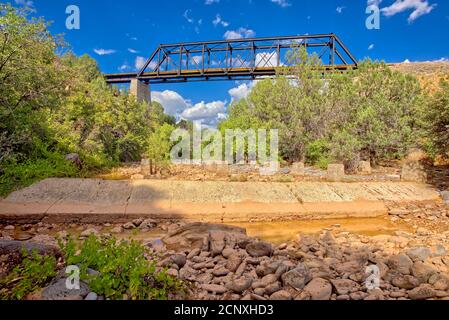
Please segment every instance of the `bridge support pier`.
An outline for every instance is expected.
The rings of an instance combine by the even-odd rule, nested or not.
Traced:
[[[150,85],[143,82],[137,79],[133,79],[131,80],[130,89],[130,94],[136,97],[137,101],[140,102],[145,102],[149,104],[151,104],[151,96]]]

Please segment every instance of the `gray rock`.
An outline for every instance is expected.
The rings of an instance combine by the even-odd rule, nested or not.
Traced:
[[[270,295],[271,295],[276,292],[280,291],[282,288],[281,283],[278,281],[268,285],[265,289],[265,294]]]
[[[412,300],[423,300],[430,299],[436,297],[436,291],[430,285],[426,284],[423,285],[408,292],[409,298]]]
[[[433,267],[432,266],[427,264],[420,261],[415,263],[414,263],[411,269],[411,271],[412,275],[418,279],[421,283],[427,283],[432,275],[437,273],[437,270]]]
[[[42,300],[83,300],[83,298],[87,296],[90,292],[88,285],[83,282],[80,282],[80,290],[73,290],[67,289],[66,282],[66,278],[63,278],[43,289],[41,294]]]
[[[184,267],[185,263],[186,265],[187,260],[186,256],[182,254],[175,254],[171,256],[170,255],[170,260],[180,268]]]
[[[406,254],[415,262],[420,261],[424,261],[431,257],[432,255],[432,253],[430,249],[425,247],[414,247],[416,248],[412,248],[406,251]]]
[[[413,262],[407,255],[403,254],[399,254],[390,257],[387,262],[387,264],[390,268],[399,272],[404,275],[410,275],[411,269],[412,265],[413,267]]]
[[[218,231],[214,230],[209,232],[209,245],[210,251],[214,257],[221,254],[225,247],[225,241],[226,233],[222,231]]]
[[[241,264],[242,262],[242,258],[238,256],[232,256],[227,262],[225,266],[230,272],[236,272]]]
[[[391,281],[394,286],[401,289],[411,290],[419,286],[420,285],[420,281],[416,278],[412,276],[408,275],[402,276],[403,275],[399,275],[397,276],[393,276],[392,281]]]
[[[188,260],[190,260],[197,256],[201,253],[201,250],[199,248],[195,248],[197,249],[193,249],[192,252],[191,250],[187,257]]]
[[[94,301],[98,300],[98,295],[94,292],[90,292],[86,297],[84,300],[89,301]]]
[[[25,242],[10,240],[0,240],[0,255],[5,255],[13,253],[22,253],[23,250],[25,250],[29,253],[36,251],[42,255],[53,255],[60,257],[61,253],[58,247],[54,245],[49,245],[40,243],[30,242],[29,241]]]
[[[351,280],[347,279],[337,279],[335,280],[330,280],[337,294],[341,296],[342,295],[347,295],[353,292],[354,292],[358,291],[359,285],[355,282]]]
[[[133,222],[129,222],[125,224],[121,227],[126,230],[131,230],[136,228],[136,226]]]
[[[296,268],[290,271],[283,274],[282,277],[283,285],[285,286],[289,286],[298,289],[304,289],[304,288],[312,279],[310,271],[304,264],[300,263]]]
[[[273,250],[272,245],[266,242],[262,241],[257,241],[259,242],[254,242],[249,244],[246,246],[246,250],[249,255],[253,257],[258,257],[271,256],[273,252]]]
[[[227,287],[227,288],[235,293],[242,294],[242,293],[250,288],[253,282],[253,279],[248,277],[242,277],[238,279],[235,279],[228,284]]]
[[[311,298],[311,300],[330,300],[332,293],[332,286],[329,281],[326,280],[321,278],[314,278],[304,289],[304,291],[306,291],[310,294]]]
[[[155,220],[151,219],[146,219],[142,221],[142,222],[139,226],[140,229],[152,229],[156,227],[157,227],[157,222]]]

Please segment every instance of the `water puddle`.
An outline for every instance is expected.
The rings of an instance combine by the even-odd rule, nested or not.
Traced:
[[[395,231],[401,231],[412,232],[411,227],[404,224],[394,224],[389,219],[381,218],[351,218],[347,219],[306,220],[298,221],[272,222],[248,223],[238,223],[230,224],[241,227],[246,228],[248,236],[255,237],[277,244],[287,242],[294,239],[299,234],[308,234],[313,235],[318,234],[325,229],[337,232],[348,232],[367,236],[386,235],[393,235]]]

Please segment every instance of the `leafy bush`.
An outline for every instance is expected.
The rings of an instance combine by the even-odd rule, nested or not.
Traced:
[[[180,295],[184,294],[186,287],[182,282],[167,275],[165,271],[159,272],[156,271],[156,261],[146,259],[151,258],[148,254],[146,248],[138,242],[134,241],[118,241],[113,238],[106,240],[101,240],[92,235],[80,245],[79,249],[76,245],[74,241],[70,239],[65,245],[60,244],[68,265],[78,265],[80,268],[81,279],[88,281],[91,289],[98,294],[113,299],[122,299],[126,297],[133,300],[147,300],[156,299],[163,300],[168,298],[169,294]],[[89,267],[101,273],[98,275],[89,275],[87,271]]]
[[[448,157],[449,157],[449,80],[442,80],[440,83],[440,88],[433,94],[429,94],[426,99],[424,114],[424,126],[426,130],[428,141],[428,148],[434,151],[433,153]]]
[[[374,163],[379,161],[399,158],[405,154],[409,148],[417,146],[418,138],[419,109],[423,102],[419,83],[416,78],[391,70],[386,64],[367,60],[360,63],[358,69],[345,72],[327,73],[324,79],[320,68],[321,64],[315,55],[309,56],[304,49],[289,53],[288,58],[293,67],[281,68],[276,79],[266,79],[257,83],[247,98],[233,103],[228,119],[220,124],[220,128],[235,127],[242,124],[244,129],[249,125],[256,129],[258,124],[263,124],[267,127],[279,130],[280,154],[284,159],[292,161],[305,161],[325,167],[329,161],[349,162],[360,159],[370,160]]]
[[[52,279],[56,276],[56,259],[52,256],[43,256],[36,252],[28,254],[25,250],[22,254],[25,257],[21,264],[15,268],[13,270],[8,276],[0,281],[0,300],[22,300],[26,295],[35,291],[43,287]]]

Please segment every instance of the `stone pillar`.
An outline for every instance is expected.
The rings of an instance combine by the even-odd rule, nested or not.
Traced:
[[[150,89],[149,85],[146,84],[137,79],[133,79],[132,81],[131,79],[130,90],[130,94],[136,97],[137,101],[140,102],[146,102],[151,105],[151,96]]]

